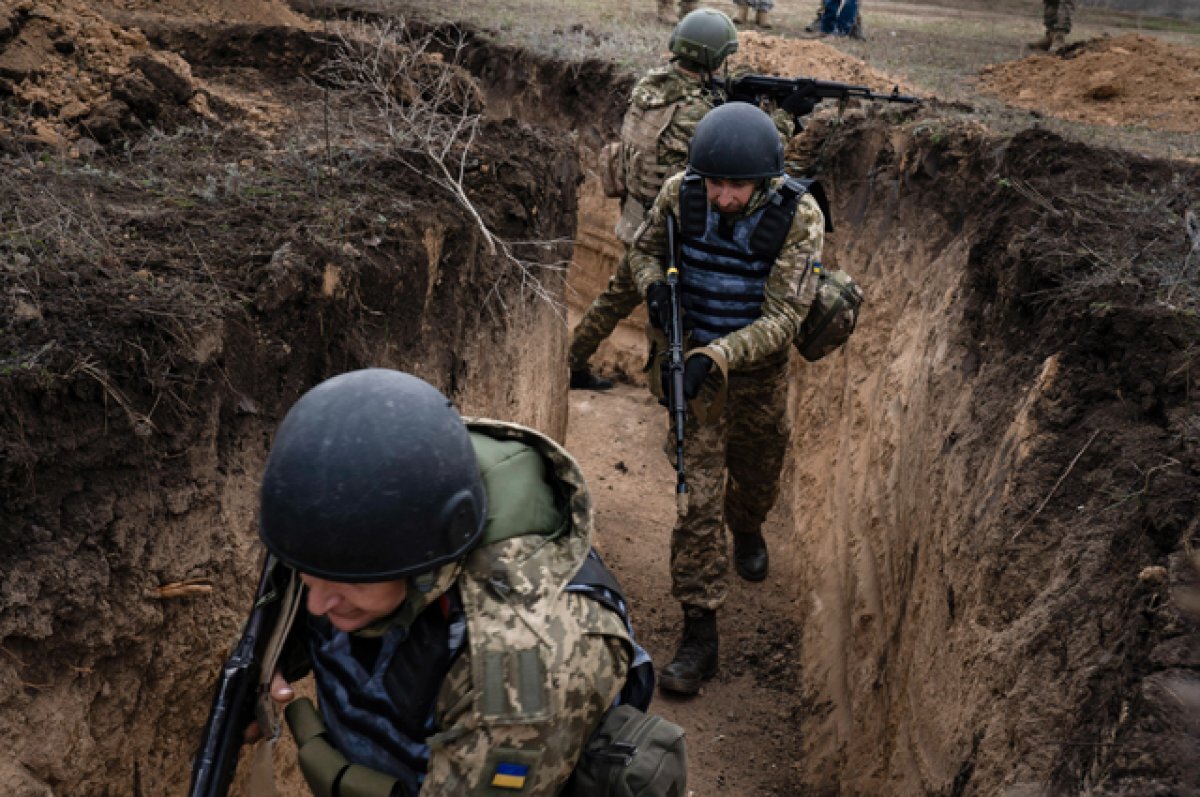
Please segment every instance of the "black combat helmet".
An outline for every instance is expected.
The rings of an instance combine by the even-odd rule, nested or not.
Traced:
[[[690,12],[679,22],[673,31],[667,48],[688,68],[712,72],[718,69],[726,57],[736,51],[738,46],[736,26],[727,15],[714,9],[703,8]]]
[[[465,555],[481,536],[486,520],[486,494],[468,432],[457,411],[437,389],[415,376],[387,369],[366,369],[338,375],[312,388],[293,405],[279,427],[268,457],[262,485],[260,535],[269,551],[294,569],[328,580],[351,583],[386,581],[426,572]]]
[[[705,177],[736,179],[755,179],[773,177],[782,174],[784,169],[784,151],[778,130],[768,114],[756,106],[747,102],[732,101],[717,107],[707,113],[697,125],[689,145],[688,170]]]

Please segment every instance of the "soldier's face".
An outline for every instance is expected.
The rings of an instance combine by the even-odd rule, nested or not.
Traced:
[[[710,204],[723,214],[733,214],[741,212],[747,205],[754,192],[757,181],[751,180],[716,178],[705,178],[705,182],[707,197]]]
[[[318,616],[325,615],[336,629],[349,632],[360,629],[379,619],[389,615],[399,608],[407,594],[407,581],[400,580],[372,583],[352,584],[330,581],[306,574],[301,574],[302,581],[308,588],[306,608],[311,615]]]

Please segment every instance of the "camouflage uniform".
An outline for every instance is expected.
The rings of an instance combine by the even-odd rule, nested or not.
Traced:
[[[518,425],[475,419],[467,424],[474,434],[521,443],[520,451],[535,450],[547,470],[539,488],[565,497],[541,528],[478,546],[465,559],[437,569],[427,591],[413,589],[395,615],[350,635],[357,638],[379,637],[395,625],[444,608],[455,589],[466,621],[466,637],[444,673],[402,673],[400,682],[438,685],[430,734],[422,741],[429,746],[426,772],[417,775],[421,797],[508,793],[549,797],[558,794],[575,765],[588,738],[623,686],[634,654],[630,637],[620,617],[586,595],[565,589],[589,553],[591,532],[592,504],[580,470],[568,453],[544,436]],[[489,523],[509,512],[502,506],[507,488],[484,472],[489,494]],[[324,708],[327,695],[345,694],[324,689],[318,672],[318,693]],[[351,692],[350,701],[370,702]]]
[[[698,77],[685,74],[672,64],[651,70],[637,82],[632,91],[630,105],[623,122],[621,156],[628,194],[622,201],[622,213],[615,230],[617,237],[628,247],[643,219],[645,210],[654,200],[665,178],[686,166],[689,139],[700,120],[714,105],[713,96]],[[590,358],[623,318],[627,317],[642,301],[630,275],[627,249],[603,293],[591,303],[573,332],[569,347],[568,361],[571,371],[587,369]]]
[[[1044,0],[1044,22],[1047,32],[1067,34],[1071,29],[1071,20],[1076,0]]]
[[[758,11],[768,12],[772,10],[774,6],[774,0],[735,0],[734,5],[744,5],[753,10]]]
[[[683,604],[710,609],[720,608],[727,595],[726,575],[729,565],[726,530],[741,534],[757,533],[777,496],[779,477],[788,439],[786,412],[789,350],[818,288],[811,263],[819,258],[824,241],[824,217],[812,196],[802,197],[785,242],[767,278],[761,318],[708,344],[725,356],[729,371],[728,398],[722,415],[706,426],[690,422],[685,432],[685,463],[691,490],[688,514],[676,520],[671,546],[672,594]],[[668,179],[653,206],[646,223],[631,248],[630,269],[640,292],[665,279],[663,265],[666,255],[666,214],[679,218],[679,195],[683,174]],[[758,189],[741,215],[750,215],[765,204],[768,192]],[[665,449],[673,464],[675,451],[673,434],[668,434]]]

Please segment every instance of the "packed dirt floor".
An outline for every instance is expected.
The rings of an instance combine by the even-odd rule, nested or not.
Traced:
[[[444,389],[464,412],[518,420],[564,440],[580,461],[596,499],[597,545],[630,593],[638,637],[659,663],[670,660],[681,620],[667,580],[673,473],[661,446],[666,414],[643,388],[644,336],[640,309],[599,351],[596,368],[620,381],[610,393],[566,391],[566,332],[616,264],[615,202],[602,196],[591,170],[597,147],[616,135],[633,75],[613,62],[566,63],[439,20],[403,19],[406,4],[206,0],[0,0],[0,680],[0,794],[19,797],[182,794],[214,680],[249,603],[258,556],[256,484],[275,425],[300,392],[333,373],[374,364],[411,370]],[[1194,383],[1200,344],[1200,165],[1093,146],[1037,128],[999,135],[975,109],[931,97],[922,107],[822,107],[789,146],[789,158],[828,186],[835,224],[823,258],[855,275],[868,297],[859,329],[846,347],[816,364],[793,358],[791,456],[768,528],[772,575],[756,586],[736,579],[721,618],[721,671],[696,700],[656,699],[655,708],[688,730],[694,797],[821,794],[1200,795],[1200,579],[1192,555],[1200,536],[1200,402]],[[1077,42],[1056,56],[1026,54],[978,74],[979,91],[1038,114],[1097,124],[1186,132],[1200,121],[1198,50],[1134,34]],[[924,94],[920,84],[881,72],[822,41],[742,32],[738,65]],[[286,744],[276,755],[283,794],[305,794]]]

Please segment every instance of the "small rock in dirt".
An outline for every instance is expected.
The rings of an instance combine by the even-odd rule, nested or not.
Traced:
[[[613,465],[614,469],[622,473],[628,473],[628,468],[624,462],[625,461],[619,461]]]
[[[1140,582],[1152,586],[1159,586],[1166,582],[1167,578],[1167,569],[1162,566],[1147,566],[1139,573],[1138,578]]]

